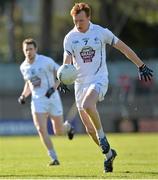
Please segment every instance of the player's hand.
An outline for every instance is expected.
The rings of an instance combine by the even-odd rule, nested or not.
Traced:
[[[21,95],[18,99],[19,104],[25,104],[26,100],[25,96],[23,95]]]
[[[150,81],[153,75],[153,70],[152,70],[149,68],[144,64],[143,65],[139,67],[139,72],[138,70],[139,75],[139,79],[141,80]]]
[[[57,89],[62,93],[66,93],[65,94],[68,92],[70,92],[70,89],[66,86],[68,85],[66,85],[61,82],[58,87]]]
[[[45,95],[47,98],[51,98],[50,97],[55,91],[56,90],[52,87],[50,88],[49,88]]]

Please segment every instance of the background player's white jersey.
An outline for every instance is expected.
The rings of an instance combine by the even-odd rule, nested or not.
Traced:
[[[88,83],[97,79],[101,77],[104,77],[108,82],[108,74],[106,62],[106,44],[111,44],[109,45],[115,44],[118,40],[118,38],[109,30],[101,27],[101,26],[90,23],[90,25],[88,31],[84,33],[78,31],[76,27],[73,28],[66,36],[64,40],[64,53],[71,54],[73,58],[73,63],[76,68],[77,68],[78,72],[78,77],[76,81],[76,83]]]
[[[29,84],[32,94],[32,98],[34,99],[45,96],[46,91],[51,87],[53,86],[55,82],[54,71],[58,69],[59,67],[59,65],[55,63],[56,62],[52,59],[48,57],[41,55],[36,54],[35,60],[34,60],[33,64],[29,64],[25,58],[25,61],[21,64],[20,69],[22,74],[25,80],[29,82]]]

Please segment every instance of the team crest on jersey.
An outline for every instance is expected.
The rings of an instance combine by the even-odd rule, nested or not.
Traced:
[[[31,69],[31,74],[34,75],[36,74],[36,70],[35,69]]]
[[[94,40],[95,44],[99,44],[100,42],[99,38],[97,37],[95,37]]]
[[[89,46],[84,46],[86,47],[83,47],[80,53],[81,56],[84,62],[85,63],[92,62],[92,60],[95,55],[95,50],[93,50],[93,48]]]

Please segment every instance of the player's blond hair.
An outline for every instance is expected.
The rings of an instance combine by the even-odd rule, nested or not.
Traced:
[[[84,11],[85,12],[87,17],[91,16],[91,9],[89,5],[85,3],[75,3],[75,4],[72,8],[70,12],[71,16],[75,16],[81,12],[82,11]]]
[[[35,40],[31,38],[28,38],[24,40],[22,44],[23,47],[25,43],[26,44],[28,45],[29,44],[33,44],[34,47],[37,48],[37,44]]]

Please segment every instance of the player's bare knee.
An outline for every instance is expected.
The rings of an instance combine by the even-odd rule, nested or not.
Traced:
[[[87,112],[91,111],[92,107],[92,105],[90,103],[86,102],[85,101],[82,105],[82,108],[85,109],[83,110]]]
[[[92,106],[88,106],[85,108],[83,108],[85,112],[89,113],[88,114],[92,112],[94,112],[93,109],[93,107]]]
[[[36,126],[36,128],[39,134],[43,135],[44,133],[43,127],[42,129],[40,126]]]

